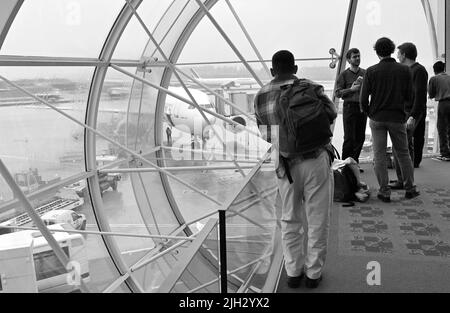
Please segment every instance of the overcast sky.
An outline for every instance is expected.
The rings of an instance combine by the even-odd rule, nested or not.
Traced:
[[[35,0],[25,1],[0,52],[1,54],[78,57],[97,57],[111,26],[124,3],[123,0]],[[280,49],[290,49],[298,58],[329,57],[328,50],[333,47],[340,51],[349,0],[230,0],[264,58],[270,59],[273,53]],[[428,29],[420,0],[360,0],[355,23],[354,34],[351,46],[357,46],[362,52],[362,66],[367,67],[378,61],[371,46],[381,36],[391,37],[397,45],[406,41],[411,41],[417,44],[419,52],[419,61],[429,68],[434,60]],[[237,60],[236,56],[206,17],[193,33],[182,54],[180,61],[214,61]],[[255,59],[255,56],[224,1],[219,0],[211,12],[242,53],[248,59]],[[140,25],[133,19],[117,48],[115,58],[137,59],[141,56],[148,38]],[[90,69],[36,69],[2,68],[1,72],[13,79],[24,77],[47,77],[76,76],[89,78],[92,72]],[[154,28],[159,18],[171,1],[165,0],[145,0],[139,11],[150,29]],[[330,62],[310,62],[299,65],[304,66],[320,65],[325,66]]]

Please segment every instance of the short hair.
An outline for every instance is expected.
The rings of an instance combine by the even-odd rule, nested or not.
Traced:
[[[402,54],[405,54],[405,57],[411,60],[415,61],[417,57],[418,54],[416,46],[412,43],[408,42],[401,44],[398,48]]]
[[[359,49],[355,48],[353,48],[349,50],[348,51],[346,54],[346,59],[349,60],[351,59],[353,53],[354,54],[360,54],[360,53]]]
[[[445,72],[446,66],[445,62],[439,61],[437,62],[433,65],[433,69],[435,73],[435,74],[439,74],[440,73]]]
[[[275,53],[272,58],[272,67],[275,72],[280,73],[289,73],[294,71],[295,63],[295,59],[292,53],[286,50],[282,50]]]
[[[386,37],[382,37],[376,41],[375,46],[374,44],[374,49],[379,56],[382,57],[387,57],[391,55],[395,50],[395,46],[394,42],[390,39]]]

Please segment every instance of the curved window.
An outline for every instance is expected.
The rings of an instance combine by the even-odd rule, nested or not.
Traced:
[[[59,1],[45,0],[38,0],[34,1],[24,1],[12,24],[2,48],[2,54],[15,55],[53,56],[68,57],[98,57],[107,35],[124,4],[123,0],[103,0],[99,1],[79,0],[63,0]]]

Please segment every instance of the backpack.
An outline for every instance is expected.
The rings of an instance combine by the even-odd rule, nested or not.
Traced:
[[[334,201],[339,202],[344,202],[348,203],[356,200],[355,194],[358,190],[357,181],[352,171],[347,164],[343,167],[333,170],[334,182],[335,185],[334,190]]]
[[[305,155],[314,151],[330,143],[332,135],[330,126],[335,117],[328,112],[324,101],[330,101],[327,97],[321,98],[317,95],[317,88],[323,88],[319,85],[315,85],[310,81],[303,79],[296,79],[293,84],[286,85],[281,87],[281,91],[280,98],[276,106],[276,111],[279,120],[280,132],[279,136],[280,154],[286,158],[292,158],[301,155]]]
[[[351,203],[357,200],[355,194],[358,190],[358,184],[355,175],[348,164],[342,165],[344,166],[333,167],[334,185],[334,201],[337,202]],[[335,152],[339,160],[340,156],[335,148]]]

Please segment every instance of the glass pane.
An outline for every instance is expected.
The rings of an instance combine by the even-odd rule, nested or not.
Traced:
[[[119,41],[114,53],[113,59],[130,59],[139,60],[144,51],[145,47],[149,40],[148,36],[144,29],[135,16],[133,15]],[[140,5],[137,11],[147,28],[152,32],[166,10],[173,1],[165,0],[154,0],[152,1],[143,1]]]
[[[55,56],[68,57],[97,57],[117,16],[124,4],[124,0],[103,0],[99,1],[79,0],[63,0],[59,1],[49,0],[37,0],[33,1],[24,1],[9,31],[2,49],[2,54],[15,55]]]
[[[292,51],[297,58],[322,57],[327,57],[330,47],[338,49],[342,41],[348,6],[348,0],[331,1],[323,0],[313,2],[306,0],[299,1],[289,0],[278,1],[276,6],[284,9],[274,10],[274,3],[269,0],[253,0],[249,1],[230,1],[264,59],[269,60],[277,50],[286,49]],[[194,31],[182,53],[179,62],[229,61],[238,60],[236,56],[206,16]],[[220,1],[211,9],[211,13],[246,59],[255,60],[256,56],[225,2]],[[315,15],[310,12],[320,12],[320,19]],[[321,40],[317,40],[317,34],[321,34]],[[206,43],[208,43],[208,49],[202,49]],[[313,31],[303,31],[308,29]]]
[[[37,189],[57,179],[61,179],[78,173],[84,169],[84,128],[49,106],[38,101],[12,86],[2,83],[3,89],[0,109],[1,113],[0,122],[3,128],[3,135],[0,144],[0,149],[5,152],[3,159],[13,175],[18,174],[20,180],[34,170],[37,181],[28,183],[27,192]],[[9,74],[13,82],[26,90],[30,93],[45,100],[52,106],[80,122],[84,123],[89,86],[89,80],[93,72],[93,68],[56,67],[51,69],[40,67],[25,71],[23,67],[9,67],[4,70]]]
[[[212,230],[184,271],[180,278],[171,291],[173,293],[186,293],[190,292],[201,293],[219,293],[219,280],[218,275],[219,271],[218,258],[219,255],[218,250],[218,239],[217,224]]]
[[[104,242],[101,236],[96,234],[88,234],[84,236],[86,244],[87,257],[89,261],[90,281],[88,284],[91,292],[101,292],[117,279],[120,277],[115,266],[112,261],[110,255],[106,249]],[[77,194],[83,194],[84,204],[80,209],[76,210],[76,213],[85,215],[86,221],[86,230],[91,231],[98,232],[99,230],[95,216],[90,201],[85,189],[86,181],[80,181],[79,185],[69,186],[69,188],[76,190]],[[129,289],[123,284],[114,292],[129,292]]]
[[[277,226],[277,217],[280,217],[279,206],[276,202],[277,198],[277,190],[276,177],[273,170],[267,171],[259,170],[239,194],[226,213],[227,257],[229,292],[261,292],[265,284],[274,255],[274,247],[276,236],[280,236]]]

